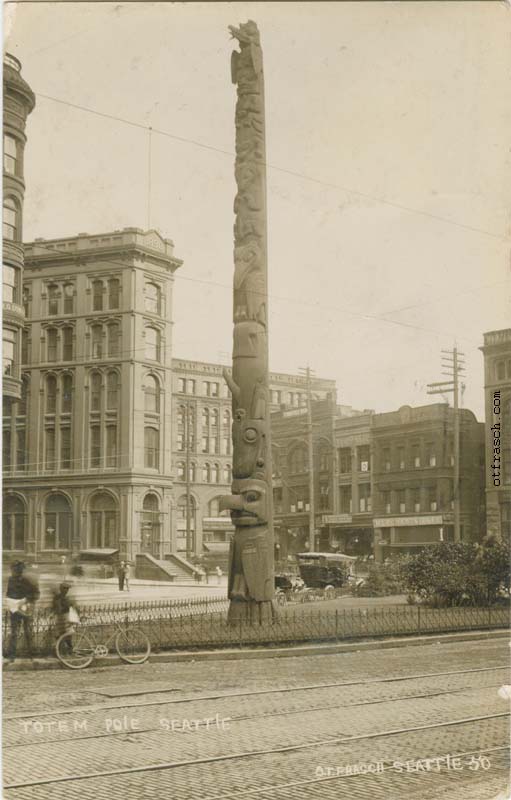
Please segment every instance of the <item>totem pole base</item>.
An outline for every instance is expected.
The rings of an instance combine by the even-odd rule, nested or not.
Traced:
[[[270,624],[274,622],[276,618],[276,610],[273,601],[261,601],[237,599],[231,599],[227,618],[228,624],[244,623],[253,624]]]

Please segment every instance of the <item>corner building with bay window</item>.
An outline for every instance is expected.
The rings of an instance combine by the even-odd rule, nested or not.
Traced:
[[[88,550],[119,550],[122,556],[131,559],[144,551],[159,559],[176,548],[172,540],[172,493],[171,436],[172,386],[171,382],[173,274],[182,262],[174,256],[174,244],[152,230],[129,229],[91,236],[84,234],[60,240],[38,240],[25,246],[24,305],[26,325],[22,348],[22,398],[3,419],[4,441],[24,441],[25,447],[12,447],[9,461],[4,460],[4,502],[3,525],[4,557],[26,556],[39,563],[57,561],[62,555],[75,556]]]

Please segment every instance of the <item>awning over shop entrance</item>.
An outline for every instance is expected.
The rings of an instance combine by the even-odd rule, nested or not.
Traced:
[[[206,551],[214,555],[227,555],[229,552],[230,542],[204,542],[203,546]]]

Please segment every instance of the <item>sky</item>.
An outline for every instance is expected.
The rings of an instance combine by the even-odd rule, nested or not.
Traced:
[[[482,332],[511,327],[510,235],[511,185],[511,47],[511,5],[497,2],[227,3],[35,3],[4,6],[5,47],[22,61],[22,73],[36,94],[36,108],[28,119],[25,170],[24,240],[92,234],[128,227],[154,228],[175,242],[175,254],[185,262],[176,275],[174,299],[174,357],[229,363],[232,344],[232,251],[235,88],[230,80],[230,54],[234,46],[226,26],[254,18],[260,27],[265,72],[268,201],[270,368],[289,373],[309,364],[318,376],[336,379],[339,403],[382,411],[448,399],[427,396],[427,383],[442,380],[441,350],[457,346],[465,355],[463,405],[484,419]],[[137,123],[138,128],[93,112]]]

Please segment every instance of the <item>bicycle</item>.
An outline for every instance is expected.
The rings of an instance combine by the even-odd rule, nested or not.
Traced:
[[[55,646],[57,659],[66,667],[72,669],[82,669],[88,667],[94,659],[107,656],[110,651],[112,641],[121,660],[130,664],[141,664],[147,661],[151,652],[150,640],[145,633],[137,628],[127,628],[127,619],[124,623],[114,622],[115,629],[105,642],[98,642],[95,636],[83,629],[77,630],[73,628],[66,631],[58,638]]]

